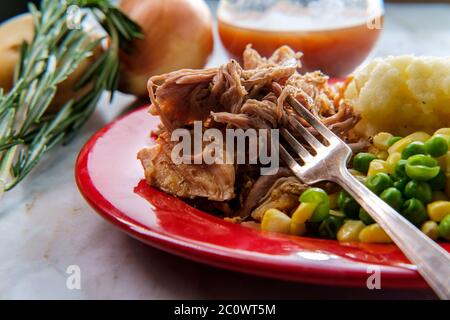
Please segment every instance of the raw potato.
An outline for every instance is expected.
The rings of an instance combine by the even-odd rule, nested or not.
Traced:
[[[5,92],[9,91],[12,87],[13,83],[14,71],[19,59],[21,45],[24,41],[31,42],[34,32],[33,20],[30,14],[25,14],[7,21],[0,26],[0,88],[3,88]],[[82,61],[78,68],[70,75],[68,79],[59,85],[57,93],[48,111],[53,112],[58,110],[66,102],[72,98],[81,96],[90,89],[89,85],[76,92],[74,88],[76,83],[101,54],[101,49],[98,49],[92,56]]]
[[[0,27],[0,87],[7,91],[11,90],[13,83],[13,76],[16,65],[19,59],[20,48],[23,41],[30,42],[32,39],[34,31],[33,28],[33,23],[31,15],[22,15],[12,20],[8,21]]]
[[[364,135],[371,136],[382,131],[404,136],[416,131],[425,131],[431,134],[436,130],[443,127],[448,127],[450,123],[450,57],[440,58],[434,57],[397,56],[384,59],[376,59],[368,65],[355,73],[353,78],[345,93],[346,98],[361,114],[362,120],[355,130]]]

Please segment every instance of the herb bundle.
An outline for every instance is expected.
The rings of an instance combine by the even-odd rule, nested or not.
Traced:
[[[39,9],[32,4],[28,6],[33,17],[35,29],[34,37],[31,43],[22,45],[19,64],[16,69],[13,89],[5,94],[0,88],[0,195],[16,186],[36,165],[45,153],[60,143],[66,144],[84,124],[93,112],[104,90],[111,91],[111,97],[117,86],[119,70],[119,50],[130,51],[133,38],[141,37],[140,28],[108,0],[43,0]],[[55,113],[49,113],[48,110],[58,90],[58,85],[65,81],[85,59],[93,55],[95,51],[103,47],[105,38],[92,39],[92,34],[83,28],[71,29],[68,23],[68,9],[74,5],[83,10],[83,21],[89,13],[102,27],[108,36],[108,46],[76,84],[76,89],[83,93],[69,100]]]

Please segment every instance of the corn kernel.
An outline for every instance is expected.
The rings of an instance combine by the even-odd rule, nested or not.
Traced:
[[[385,151],[389,148],[388,143],[388,141],[394,136],[391,134],[386,132],[382,132],[377,134],[373,137],[373,143],[376,148],[380,150]]]
[[[450,128],[442,128],[438,130],[434,133],[434,135],[441,134],[449,138],[450,140]]]
[[[306,233],[306,225],[303,223],[297,223],[291,222],[290,227],[290,234],[300,236]]]
[[[429,237],[434,240],[437,240],[439,234],[438,231],[438,224],[434,221],[426,221],[421,227],[421,231]]]
[[[367,177],[371,177],[377,174],[378,173],[389,173],[389,168],[386,161],[375,159],[370,163],[368,172]]]
[[[395,170],[396,165],[399,160],[401,160],[401,153],[397,152],[393,152],[395,153],[390,154],[388,158],[386,160],[390,175],[391,174],[393,174]]]
[[[361,242],[368,243],[392,243],[392,241],[388,235],[386,233],[377,223],[370,225],[363,228],[359,234],[359,239]]]
[[[425,142],[432,137],[428,134],[429,133],[419,131],[411,134],[404,138],[412,139],[410,140],[414,141],[418,141]]]
[[[329,196],[330,205],[330,209],[338,209],[338,202],[339,192],[331,194]]]
[[[406,137],[405,137],[398,141],[394,144],[388,149],[389,154],[391,154],[395,152],[397,152],[401,153],[406,147],[408,145],[412,142],[417,141],[425,142],[426,141],[431,137],[430,135],[424,132],[416,132],[412,134],[411,134]]]
[[[295,211],[292,216],[292,221],[297,224],[302,224],[309,220],[314,212],[317,206],[317,203],[309,203],[303,202],[305,203],[301,203]]]
[[[355,242],[359,241],[359,234],[364,227],[365,227],[364,223],[358,220],[347,220],[338,231],[337,236],[338,241],[343,242]]]
[[[413,141],[409,138],[402,138],[402,139],[393,144],[390,148],[389,146],[388,152],[389,154],[398,153],[402,153],[402,151]]]
[[[290,231],[291,218],[284,213],[276,209],[270,209],[265,212],[261,225],[261,230],[266,231],[276,232],[288,234]]]
[[[349,169],[349,171],[348,169],[349,173],[356,177],[357,176],[364,176],[364,174],[354,169]]]
[[[429,203],[427,206],[427,212],[430,219],[434,221],[439,222],[449,214],[450,214],[450,202],[448,201],[434,201],[436,202]]]
[[[386,151],[385,150],[377,152],[376,157],[377,155],[378,159],[384,160],[388,160],[387,159],[389,155],[390,154]]]

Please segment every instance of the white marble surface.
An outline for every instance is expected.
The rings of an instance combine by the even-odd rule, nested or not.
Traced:
[[[78,193],[74,180],[73,173],[75,159],[81,147],[93,133],[125,110],[132,99],[120,96],[112,106],[103,104],[71,146],[57,149],[49,155],[19,187],[6,195],[0,202],[0,298],[7,299],[25,298],[30,299],[42,298],[57,299],[137,299],[256,298],[435,298],[430,291],[399,291],[385,290],[375,291],[322,287],[262,279],[217,269],[191,262],[156,250],[126,236],[95,214]],[[390,5],[387,9],[385,30],[374,52],[376,56],[410,53],[433,55],[444,55],[450,53],[450,6]],[[81,267],[82,290],[67,290],[66,285],[66,270],[69,265],[77,265]],[[215,65],[226,59],[219,45],[210,64]]]

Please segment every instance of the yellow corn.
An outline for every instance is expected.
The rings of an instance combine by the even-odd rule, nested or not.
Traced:
[[[383,160],[387,160],[387,159],[389,155],[389,153],[387,151],[383,150],[384,151],[380,151],[376,153],[376,155],[378,158],[379,159]]]
[[[358,171],[353,169],[349,169],[349,172],[357,179],[364,184],[365,184],[366,176],[362,173]]]
[[[448,201],[434,201],[436,202],[429,203],[427,206],[427,212],[430,219],[434,221],[439,222],[449,214],[450,214],[450,202]]]
[[[401,160],[401,153],[397,152],[393,152],[395,153],[390,154],[386,160],[390,175],[391,174],[393,174],[395,170],[396,165],[399,160]]]
[[[354,176],[356,177],[357,176],[364,176],[364,174],[354,169],[349,169],[348,171]]]
[[[305,234],[306,230],[306,226],[304,223],[298,224],[300,223],[295,223],[291,222],[290,227],[290,234],[300,236],[304,234]]]
[[[338,209],[338,201],[339,193],[332,193],[334,194],[330,194],[329,197],[330,205],[330,209]]]
[[[416,132],[412,134],[411,134],[406,137],[405,137],[398,141],[394,144],[388,149],[389,154],[391,154],[395,152],[397,152],[401,153],[407,145],[409,145],[411,142],[418,141],[424,142],[428,140],[431,136],[425,132]]]
[[[329,214],[336,217],[341,218],[345,218],[345,214],[340,211],[336,210],[330,210]]]
[[[338,241],[343,242],[355,242],[359,241],[359,234],[364,227],[365,227],[364,223],[358,220],[347,220],[338,231],[337,236]]]
[[[392,241],[388,235],[385,232],[377,223],[370,225],[363,228],[359,234],[359,239],[361,242],[368,243],[391,243]]]
[[[445,193],[440,191],[434,191],[432,195],[432,202],[439,201],[448,201],[449,199]]]
[[[396,153],[400,153],[413,141],[409,138],[402,138],[402,139],[393,144],[390,148],[389,146],[388,153],[391,154]]]
[[[367,177],[370,177],[376,175],[376,174],[381,172],[384,173],[389,173],[389,166],[388,166],[386,161],[375,159],[370,163],[368,172]]]
[[[421,227],[421,231],[429,237],[434,240],[437,240],[438,236],[438,224],[434,221],[426,221]]]
[[[434,135],[441,134],[449,138],[450,138],[450,128],[442,128],[438,130],[434,133]]]
[[[388,143],[388,141],[394,136],[391,134],[386,132],[382,132],[377,134],[373,137],[373,143],[376,148],[380,150],[385,151],[389,148]]]
[[[292,221],[297,224],[302,224],[309,220],[317,206],[317,204],[315,203],[309,203],[303,202],[305,203],[301,203],[295,211],[292,216]]]
[[[261,230],[265,231],[269,231],[289,234],[290,230],[291,218],[284,213],[276,209],[270,209],[265,212],[261,225]]]
[[[428,133],[419,131],[411,134],[404,138],[412,139],[410,140],[414,141],[418,141],[425,142],[431,137]]]
[[[296,235],[303,235],[306,231],[306,227],[305,223],[308,219],[309,220],[317,206],[317,204],[315,203],[301,203],[292,215],[290,227],[290,233]]]

